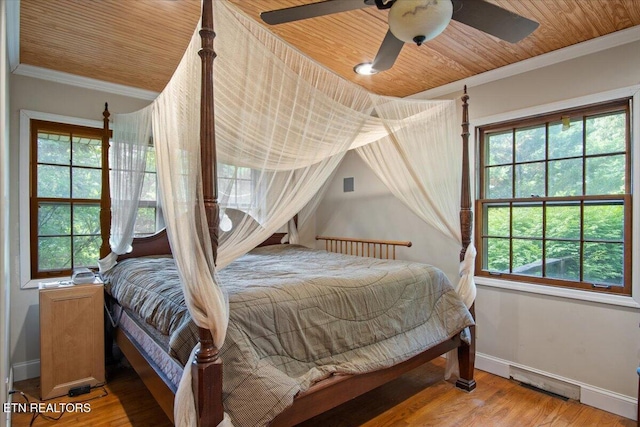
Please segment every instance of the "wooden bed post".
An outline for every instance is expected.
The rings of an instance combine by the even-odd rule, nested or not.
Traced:
[[[110,138],[109,121],[110,114],[108,110],[108,103],[105,102],[105,108],[103,112],[103,118],[102,153],[102,160],[101,164],[102,172],[101,200],[100,207],[100,215],[101,237],[102,241],[100,249],[100,259],[104,258],[111,252],[109,240],[110,236],[111,214],[111,208],[109,166],[109,142]]]
[[[200,31],[202,47],[199,53],[202,62],[201,89],[201,124],[200,133],[203,198],[215,263],[217,255],[219,216],[219,208],[217,200],[217,174],[214,117],[213,78],[213,61],[216,56],[213,47],[213,42],[215,35],[213,28],[213,11],[212,0],[204,0],[202,8],[202,27]],[[219,357],[219,352],[213,342],[211,332],[205,328],[199,328],[199,336],[200,348],[192,365],[193,389],[199,427],[211,427],[216,426],[223,420],[224,412],[222,401],[222,363]]]
[[[469,149],[468,145],[470,132],[469,127],[468,102],[469,98],[466,85],[464,87],[464,94],[461,99],[462,101],[462,139],[463,145],[462,168],[461,193],[461,199],[460,222],[462,241],[462,246],[460,254],[460,263],[464,260],[466,250],[471,241],[471,237],[473,220],[473,213],[471,209],[470,178],[469,155]]]
[[[473,220],[473,213],[471,209],[470,176],[469,153],[469,124],[468,103],[469,97],[467,93],[467,88],[465,85],[462,99],[462,138],[463,146],[460,219],[462,240],[462,248],[460,254],[460,263],[464,260],[467,248],[471,241],[471,237]],[[460,373],[459,377],[455,386],[466,391],[471,391],[476,388],[476,383],[474,379],[475,349],[475,326],[469,327],[471,335],[470,340],[470,344],[462,343],[458,350],[459,369]],[[474,305],[472,305],[469,310],[475,319]]]

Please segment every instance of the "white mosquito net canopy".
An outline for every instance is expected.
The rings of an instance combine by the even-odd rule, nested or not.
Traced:
[[[228,301],[217,282],[216,271],[249,251],[300,214],[300,227],[320,200],[321,190],[348,150],[354,149],[398,198],[421,218],[449,238],[460,243],[459,211],[462,150],[458,135],[456,106],[453,101],[408,100],[375,95],[327,70],[288,45],[225,1],[214,1],[215,52],[214,71],[215,126],[221,231],[215,266],[202,195],[201,163],[212,159],[200,159],[200,108],[201,62],[198,56],[200,37],[196,31],[174,75],[163,92],[147,108],[134,113],[114,115],[111,160],[112,215],[111,246],[113,253],[100,262],[103,270],[113,267],[117,255],[130,251],[149,138],[152,133],[156,152],[157,174],[164,218],[171,247],[179,272],[189,312],[197,325],[210,330],[218,349],[223,345],[228,319]],[[176,400],[175,417],[177,425],[192,425],[195,414],[190,382],[190,369],[186,369]],[[472,261],[466,261],[458,290],[469,307],[475,296]],[[295,243],[297,232],[290,226],[289,240]]]

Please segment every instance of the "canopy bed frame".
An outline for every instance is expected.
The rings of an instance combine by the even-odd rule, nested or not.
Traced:
[[[296,397],[294,403],[272,421],[272,426],[288,426],[296,424],[339,405],[379,386],[451,350],[457,349],[460,374],[455,386],[466,391],[472,391],[476,385],[474,380],[475,334],[471,326],[471,340],[468,345],[458,335],[395,366],[366,374],[333,376],[318,383]],[[214,124],[213,61],[216,56],[213,47],[214,34],[212,0],[204,0],[202,12],[201,47],[199,53],[202,62],[201,105],[201,122],[200,135],[202,160],[203,198],[215,261],[218,246],[219,214],[216,161],[216,146]],[[223,420],[224,414],[222,399],[222,362],[209,330],[198,327],[200,347],[192,366],[193,388],[199,426],[216,426]],[[127,359],[138,373],[169,418],[173,421],[173,393],[124,333],[117,330],[115,336],[116,342]],[[460,219],[462,238],[461,262],[471,239],[472,217],[470,194],[468,140],[469,136],[468,99],[466,92],[462,98],[463,105],[462,133],[463,151],[462,187]],[[103,156],[102,179],[101,220],[102,237],[101,258],[109,254],[109,232],[111,220],[108,156]],[[118,259],[171,253],[166,232],[161,232],[151,237],[135,239],[132,252]],[[103,150],[109,150],[109,112],[105,104],[104,123]],[[274,235],[265,244],[279,243],[282,235]],[[470,310],[473,316],[473,305]]]

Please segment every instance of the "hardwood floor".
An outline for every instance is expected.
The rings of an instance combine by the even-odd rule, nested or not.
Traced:
[[[73,426],[90,426],[103,427],[110,426],[171,427],[171,423],[159,407],[140,379],[132,368],[123,367],[107,371],[107,384],[102,388],[92,389],[91,393],[72,398],[65,396],[45,401],[46,404],[51,404],[85,402],[90,405],[90,412],[65,412],[58,421],[51,421],[39,416],[33,422],[32,426],[54,426],[58,427]],[[26,394],[30,402],[39,402],[39,378],[16,382],[13,389],[20,390]],[[18,413],[14,412],[12,419],[12,427],[25,427],[30,425],[33,413]],[[22,404],[26,400],[19,394],[13,394],[13,402]],[[46,413],[52,417],[60,417],[60,411]]]
[[[392,382],[335,409],[299,425],[305,427],[458,426],[505,427],[520,426],[612,426],[635,427],[637,422],[572,401],[568,401],[526,388],[513,381],[476,370],[477,389],[469,394],[456,389],[452,383],[443,380],[444,363],[442,358],[415,370]],[[45,403],[58,403],[81,402],[91,398],[91,413],[65,413],[59,421],[50,421],[38,417],[32,425],[37,426],[143,426],[163,427],[171,425],[141,381],[131,369],[119,368],[110,374],[105,389],[109,395],[103,397],[103,389],[94,389],[91,393],[74,398],[64,397],[50,400]],[[32,402],[38,402],[38,378],[16,383],[14,388],[24,391]],[[32,415],[27,413],[14,413],[11,424],[17,427],[30,426]],[[25,401],[20,395],[14,395],[14,402]]]

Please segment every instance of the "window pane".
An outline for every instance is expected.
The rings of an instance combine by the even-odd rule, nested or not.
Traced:
[[[522,197],[545,196],[545,174],[544,163],[532,163],[530,164],[526,164],[516,165],[516,174],[515,179],[516,193],[516,197]]]
[[[57,198],[70,198],[70,179],[69,175],[70,171],[69,167],[60,166],[38,165],[37,168],[37,192],[38,197]]]
[[[38,163],[47,163],[63,165],[70,165],[70,136],[58,134],[38,132],[37,149],[37,159]]]
[[[38,211],[38,236],[52,236],[69,235],[71,230],[71,210],[69,204],[40,203]]]
[[[546,134],[544,125],[535,127],[521,129],[517,130],[515,135],[516,157],[516,162],[523,162],[541,160],[545,159],[545,138]]]
[[[221,178],[233,178],[235,175],[235,167],[229,165],[218,163],[217,167],[218,175]]]
[[[223,178],[219,178],[218,183],[219,184],[220,202],[223,205],[227,203],[235,206],[235,187],[234,189],[235,180],[231,179]]]
[[[513,223],[513,230],[512,232],[514,237],[542,237],[542,206],[530,206],[514,205],[512,209]]]
[[[548,241],[545,248],[546,252],[545,263],[546,273],[546,277],[568,280],[580,281],[580,246],[579,242]]]
[[[586,195],[593,195],[624,194],[625,190],[625,155],[618,155],[616,156],[609,156],[589,158],[586,159]]]
[[[100,235],[100,205],[92,205],[76,204],[73,208],[73,233],[77,235]]]
[[[585,243],[584,248],[584,280],[587,282],[622,286],[623,282],[623,259],[624,253],[623,248],[623,244],[597,243]]]
[[[587,155],[618,152],[624,152],[626,148],[626,116],[625,112],[618,112],[610,114],[596,117],[589,117],[586,121],[586,138],[585,151]]]
[[[498,167],[486,168],[487,176],[487,181],[486,198],[494,199],[501,198],[512,198],[512,166],[500,166]]]
[[[251,168],[243,167],[239,167],[237,171],[237,177],[238,179],[251,180],[252,176],[252,170]]]
[[[513,133],[510,131],[502,133],[488,135],[486,139],[487,143],[487,165],[492,165],[512,163],[513,137]]]
[[[560,122],[549,124],[548,148],[550,159],[557,158],[562,158],[578,156],[582,156],[583,150],[583,126],[582,119],[574,119],[570,121],[568,129],[563,129],[563,124]]]
[[[101,195],[101,170],[97,169],[73,168],[73,181],[72,198],[91,199],[99,199]]]
[[[487,247],[487,254],[485,267],[488,271],[505,272],[509,271],[509,239],[488,238],[485,239]]]
[[[547,205],[546,214],[546,234],[547,238],[569,239],[580,239],[580,206],[573,206],[553,205]]]
[[[101,148],[102,140],[75,136],[74,135],[72,145],[72,162],[74,166],[86,166],[100,168],[101,166],[101,158],[102,146]]]
[[[242,181],[238,180],[236,183],[237,187],[237,201],[238,205],[243,206],[249,206],[251,203],[251,198],[252,194],[251,193],[252,185],[251,181]]]
[[[144,175],[143,186],[141,191],[141,195],[140,200],[147,201],[155,201],[157,196],[156,187],[156,173],[145,173]]]
[[[97,266],[97,261],[99,258],[99,251],[101,243],[101,239],[100,236],[82,236],[73,238],[73,267],[92,267]]]
[[[147,150],[145,171],[150,172],[156,172],[156,155],[155,148],[150,146]]]
[[[156,233],[156,207],[142,207],[138,209],[134,231],[134,235],[148,235]]]
[[[486,211],[487,221],[487,235],[493,236],[510,237],[510,207],[494,206],[488,206]]]
[[[38,271],[60,270],[71,269],[71,237],[38,237]]]
[[[513,262],[512,273],[542,277],[542,242],[538,240],[533,240],[513,239]]]
[[[586,205],[584,208],[584,238],[590,240],[607,240],[622,241],[624,232],[624,214],[623,205],[619,204],[613,205]]]
[[[582,195],[583,189],[582,158],[566,160],[550,161],[548,165],[549,174],[548,179],[548,185],[549,197],[558,197]]]

